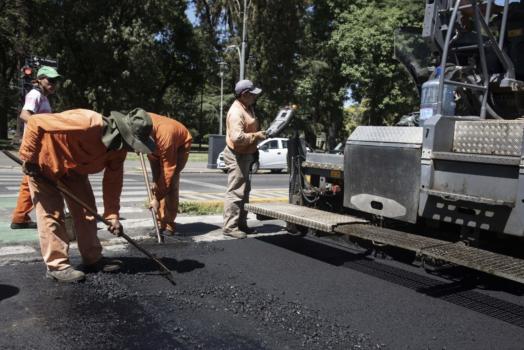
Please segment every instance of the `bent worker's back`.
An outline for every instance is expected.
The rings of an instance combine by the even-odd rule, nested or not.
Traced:
[[[107,148],[101,141],[103,130],[103,120],[102,115],[93,111],[84,109],[76,109],[59,113],[34,115],[28,122],[23,141],[20,150],[20,156],[22,160],[38,164],[45,175],[52,178],[59,178],[72,170],[81,174],[90,174],[100,172],[114,161],[116,166],[124,161],[127,151],[123,150],[108,152]]]

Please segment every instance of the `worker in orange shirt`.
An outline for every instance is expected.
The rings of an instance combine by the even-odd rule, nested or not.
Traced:
[[[153,177],[152,191],[154,196],[151,206],[158,212],[158,217],[159,227],[165,235],[174,235],[175,231],[175,220],[177,215],[179,202],[179,192],[180,174],[187,162],[192,142],[192,136],[186,127],[181,123],[173,119],[153,113],[149,113],[153,124],[153,130],[151,135],[157,147],[156,151],[148,155]]]
[[[77,203],[62,195],[56,187],[45,181],[44,177],[54,182],[60,181],[75,195],[92,208],[96,208],[94,195],[87,175],[104,171],[103,185],[104,217],[112,223],[108,230],[117,236],[122,230],[119,220],[120,198],[123,181],[123,163],[129,150],[149,154],[154,148],[154,143],[150,136],[152,127],[151,118],[142,110],[134,110],[127,116],[113,111],[108,118],[91,110],[77,109],[54,114],[41,114],[32,116],[28,121],[20,152],[24,173],[30,176],[29,185],[36,213],[41,252],[47,268],[46,276],[61,282],[72,282],[84,279],[85,274],[71,266],[68,253],[69,241],[64,222],[64,198],[73,217],[79,250],[87,270],[110,272],[118,270],[121,266],[121,261],[103,258],[101,245],[97,235],[96,219]]]
[[[47,66],[42,66],[37,73],[37,78],[31,91],[25,96],[24,105],[19,117],[23,123],[27,123],[33,114],[52,113],[51,106],[48,97],[56,92],[58,81],[62,77],[54,68]],[[11,229],[36,229],[36,223],[32,221],[29,215],[33,208],[33,204],[31,200],[27,176],[24,176],[20,185],[18,199],[12,215]]]

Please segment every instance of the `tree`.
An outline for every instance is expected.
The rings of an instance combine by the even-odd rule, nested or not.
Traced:
[[[412,83],[404,70],[393,58],[394,30],[399,27],[406,26],[421,26],[423,14],[423,2],[383,0],[373,1],[358,1],[353,5],[349,6],[336,17],[337,24],[332,37],[332,43],[336,46],[338,54],[342,62],[341,73],[348,82],[354,99],[359,103],[365,98],[369,100],[364,118],[374,125],[391,124],[397,120],[400,116],[413,110],[418,104],[418,97],[413,92]]]
[[[306,138],[309,143],[314,144],[316,135],[323,133],[327,135],[327,148],[332,149],[339,140],[348,136],[344,134],[343,121],[343,106],[346,93],[346,81],[340,73],[341,63],[337,56],[336,47],[330,41],[333,29],[333,25],[337,7],[332,1],[316,0],[310,2],[304,17],[304,35],[301,41],[300,59],[299,63],[300,73],[295,80],[298,102],[302,111],[302,126],[305,130]]]
[[[17,59],[24,50],[26,44],[27,14],[25,2],[20,0],[14,1],[0,0],[0,27],[0,139],[6,139],[8,132],[8,124],[9,120],[16,120],[18,112],[17,106],[20,100],[20,94],[18,78],[20,74],[19,67],[19,63]]]
[[[33,47],[34,52],[59,58],[61,73],[66,76],[59,93],[60,99],[55,106],[56,110],[75,107],[84,107],[107,113],[112,109],[128,110],[138,106],[156,112],[168,114],[181,107],[173,105],[173,101],[186,101],[185,97],[194,95],[201,81],[199,66],[201,59],[194,40],[193,29],[185,14],[186,0],[152,0],[136,2],[129,0],[110,2],[99,0],[84,2],[65,0],[61,1],[34,1],[31,21],[34,31],[32,35],[39,39]]]
[[[264,92],[257,103],[257,116],[264,121],[272,120],[279,108],[295,101],[295,92],[294,79],[297,73],[299,42],[302,36],[302,19],[305,1],[296,0],[279,2],[264,0],[250,0],[248,8],[248,28],[247,32],[248,44],[246,55],[246,78],[253,80],[257,85],[261,86]],[[200,25],[208,36],[208,40],[216,51],[210,53],[210,68],[209,75],[215,77],[218,72],[218,62],[224,58],[229,67],[228,75],[225,81],[225,91],[230,92],[238,78],[239,67],[237,54],[234,50],[226,54],[226,46],[231,45],[240,45],[242,35],[243,1],[227,0],[195,0],[196,7],[200,20]],[[210,81],[214,80],[213,88],[219,89],[218,81],[211,77]]]

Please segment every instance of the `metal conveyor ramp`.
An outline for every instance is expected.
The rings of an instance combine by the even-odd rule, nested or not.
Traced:
[[[462,242],[454,243],[437,239],[376,226],[368,225],[366,220],[357,217],[327,212],[325,211],[287,203],[258,203],[256,204],[246,204],[245,209],[256,214],[285,221],[294,224],[299,225],[329,233],[336,233],[350,236],[415,252],[421,258],[431,258],[461,266],[524,284],[524,260],[464,245]]]
[[[360,223],[360,224],[367,223],[367,220],[361,219],[353,216],[338,214],[316,209],[306,207],[287,203],[259,203],[255,204],[245,204],[245,210],[260,215],[277,219],[283,220],[290,223],[299,225],[326,232],[333,232],[335,227],[341,225]]]
[[[464,245],[462,242],[454,243],[427,237],[389,229],[367,225],[343,225],[335,228],[335,232],[368,240],[378,243],[397,247],[415,252],[421,258],[427,257],[432,258],[486,273],[524,284],[524,260]]]

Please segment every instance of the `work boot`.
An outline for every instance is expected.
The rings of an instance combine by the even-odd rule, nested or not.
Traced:
[[[246,227],[242,227],[238,228],[241,229],[239,230],[249,235],[252,234],[256,234],[259,232],[256,229],[248,227],[249,226],[244,226]]]
[[[148,236],[153,238],[157,238],[157,234],[156,229],[154,229],[148,232]],[[160,233],[161,236],[165,235],[165,231],[163,229],[159,229]]]
[[[170,229],[166,228],[163,232],[164,235],[169,236],[175,236],[175,231],[174,231]]]
[[[238,229],[234,229],[236,230],[228,231],[223,231],[223,235],[239,239],[243,239],[247,237],[246,233]]]
[[[88,265],[85,265],[85,270],[88,272],[103,272],[107,273],[119,271],[122,267],[123,263],[121,260],[102,257],[96,263]]]
[[[84,272],[74,269],[71,265],[65,269],[61,270],[47,270],[46,275],[47,278],[55,280],[59,282],[70,283],[84,280],[85,276]]]
[[[37,223],[32,221],[27,221],[29,222],[17,223],[11,223],[10,228],[13,229],[37,229]]]

